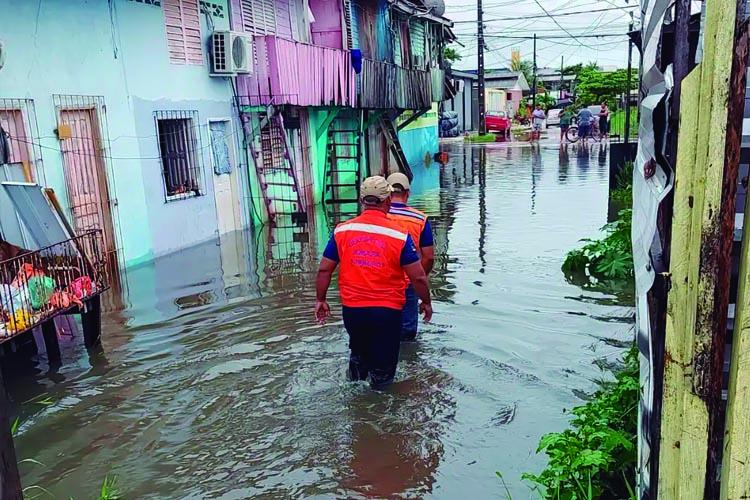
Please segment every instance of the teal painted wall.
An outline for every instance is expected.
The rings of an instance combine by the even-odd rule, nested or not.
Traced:
[[[123,261],[130,265],[214,238],[217,231],[217,219],[207,126],[207,119],[226,118],[233,120],[234,164],[241,173],[237,182],[246,200],[247,166],[241,151],[241,127],[234,117],[232,90],[227,79],[209,77],[208,65],[183,65],[170,63],[167,49],[163,10],[159,7],[126,0],[114,0],[109,8],[108,2],[76,0],[32,2],[27,0],[0,0],[3,29],[1,35],[6,49],[6,64],[0,71],[0,98],[29,98],[34,100],[47,184],[54,189],[67,211],[68,205],[60,144],[55,137],[56,117],[51,94],[103,96],[106,107],[106,126],[110,144],[106,166],[112,197],[116,199],[114,222]],[[158,110],[197,110],[201,149],[198,153],[204,196],[165,204],[154,114]],[[206,42],[211,29],[229,29],[229,12],[225,0],[213,0],[224,6],[224,17],[201,17],[202,36]],[[250,223],[246,215],[242,224]]]
[[[439,187],[439,165],[433,159],[434,154],[439,151],[438,131],[437,124],[399,131],[399,139],[405,155],[414,175],[412,182],[412,193],[421,193]]]

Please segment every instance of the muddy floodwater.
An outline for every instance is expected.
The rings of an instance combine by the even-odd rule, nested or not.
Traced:
[[[594,236],[607,219],[608,157],[603,147],[558,149],[554,144],[536,149],[500,144],[472,147],[448,143],[449,164],[431,166],[412,203],[431,215],[436,241],[437,262],[432,281],[435,299],[433,323],[423,327],[419,343],[403,347],[396,383],[384,394],[346,381],[347,339],[333,293],[334,322],[321,328],[312,322],[314,272],[329,231],[321,214],[311,217],[310,227],[269,229],[231,235],[129,270],[121,296],[107,297],[102,353],[87,355],[80,338],[64,342],[62,369],[49,374],[44,356],[14,367],[9,387],[22,423],[16,442],[19,459],[35,459],[21,465],[24,485],[45,487],[55,498],[93,499],[106,475],[116,474],[125,498],[332,498],[369,497],[496,498],[504,496],[496,471],[501,471],[514,498],[534,498],[520,474],[541,470],[546,459],[534,454],[541,434],[565,428],[568,417],[563,410],[581,403],[622,351],[622,343],[628,339],[631,310],[614,297],[567,283],[560,269],[565,253],[584,237]]]

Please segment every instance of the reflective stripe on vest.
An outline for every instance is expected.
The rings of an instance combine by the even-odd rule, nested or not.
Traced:
[[[334,230],[334,234],[338,234],[347,231],[357,231],[382,235],[395,238],[401,241],[406,241],[407,233],[402,232],[389,228],[372,224],[356,223],[348,223],[339,226]]]
[[[385,213],[366,210],[363,214],[336,227],[334,231],[334,235],[339,255],[339,287],[342,303],[346,307],[383,307],[402,310],[405,302],[404,292],[406,285],[404,281],[404,272],[401,266],[401,255],[409,234],[402,230],[397,222],[389,218]]]

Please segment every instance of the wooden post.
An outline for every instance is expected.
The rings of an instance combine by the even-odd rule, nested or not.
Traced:
[[[61,365],[61,353],[55,325],[54,319],[49,319],[43,323],[41,328],[46,350],[49,366],[51,371],[57,370]]]
[[[723,463],[721,482],[721,499],[730,499],[748,498],[750,494],[750,431],[750,369],[750,215],[744,218],[743,237],[739,275],[739,287],[735,317],[731,359]],[[747,197],[746,214],[750,214],[750,197]]]
[[[727,49],[735,46],[736,0],[716,0],[707,4],[703,60],[682,82],[681,102],[670,260],[671,288],[668,299],[664,364],[664,386],[659,458],[658,497],[666,499],[714,498],[718,473],[717,450],[714,446],[721,397],[722,369],[726,327],[732,234],[734,217],[734,194],[737,178],[739,141],[733,141],[742,116],[733,109],[729,94],[739,93],[743,99],[744,83],[740,89],[732,87],[733,52]]]
[[[750,336],[750,266],[750,217],[746,216],[743,223],[743,240],[740,258],[739,285],[737,296],[730,368],[730,374],[725,426],[723,436],[724,453],[722,459],[721,487],[720,492],[722,499],[750,498],[750,422],[748,418],[750,407]],[[729,85],[734,89],[745,89],[747,85],[745,67],[747,61],[750,39],[750,24],[743,20],[738,28],[738,42],[735,47],[732,77]],[[741,123],[728,131],[727,142],[737,143],[736,151],[732,150],[732,156],[739,158],[742,129]],[[730,113],[737,113],[741,116],[744,105],[743,92],[735,92],[730,101]],[[744,19],[745,2],[741,0],[738,4],[738,19]],[[750,214],[750,197],[746,201],[745,214]]]
[[[85,310],[81,313],[82,326],[84,334],[84,342],[87,349],[93,348],[101,343],[101,305],[100,296],[96,295],[88,300],[85,305]]]
[[[0,499],[5,500],[15,500],[23,498],[22,491],[11,430],[11,425],[8,412],[9,406],[1,368],[0,369]]]

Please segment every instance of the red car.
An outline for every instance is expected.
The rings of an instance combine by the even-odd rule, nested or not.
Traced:
[[[491,111],[486,113],[485,119],[487,131],[490,132],[496,132],[507,133],[511,128],[510,119],[505,111],[495,112]]]

